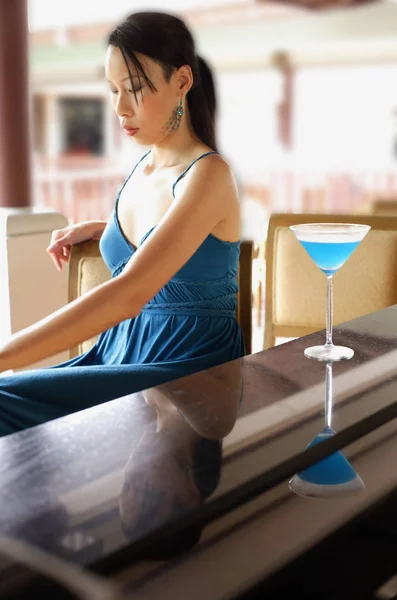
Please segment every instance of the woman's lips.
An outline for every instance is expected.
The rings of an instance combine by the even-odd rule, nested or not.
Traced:
[[[123,128],[127,135],[132,136],[134,136],[139,130],[139,128],[137,128],[123,127]]]

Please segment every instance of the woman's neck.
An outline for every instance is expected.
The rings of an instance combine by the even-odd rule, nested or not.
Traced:
[[[179,129],[165,139],[160,141],[152,146],[150,157],[150,165],[154,170],[166,167],[173,167],[186,163],[186,158],[194,154],[197,148],[204,145],[197,137],[194,132],[188,124],[184,122]]]

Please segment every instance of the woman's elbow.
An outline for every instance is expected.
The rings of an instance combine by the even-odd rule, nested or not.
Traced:
[[[121,310],[125,319],[134,318],[139,315],[142,310],[149,300],[147,295],[139,284],[130,280],[130,279],[121,275],[117,278],[118,280],[119,288],[117,294],[117,298],[121,307]]]

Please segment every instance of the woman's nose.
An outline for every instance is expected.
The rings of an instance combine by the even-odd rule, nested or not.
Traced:
[[[134,110],[131,104],[124,97],[120,96],[116,105],[116,112],[119,117],[130,117],[134,115]]]

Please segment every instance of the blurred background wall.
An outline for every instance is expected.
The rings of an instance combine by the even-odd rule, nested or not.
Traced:
[[[70,221],[109,217],[117,188],[144,150],[125,137],[111,108],[104,80],[105,37],[114,25],[131,12],[144,9],[172,12],[186,20],[196,39],[198,50],[214,68],[219,97],[218,132],[220,150],[233,166],[240,186],[243,209],[243,236],[260,241],[265,235],[268,216],[272,211],[319,212],[364,212],[370,210],[373,200],[397,198],[397,2],[387,0],[346,8],[315,12],[286,4],[274,4],[257,0],[167,0],[161,3],[118,0],[93,5],[89,0],[71,0],[60,5],[52,0],[29,0],[30,62],[33,123],[34,173],[34,204],[54,208],[66,215]]]

